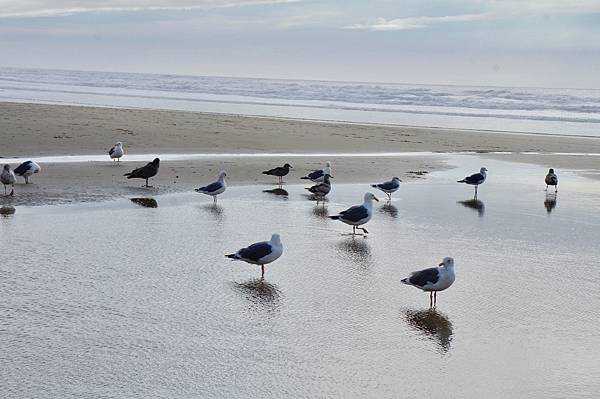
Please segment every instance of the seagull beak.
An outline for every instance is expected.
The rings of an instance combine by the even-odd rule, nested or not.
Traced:
[[[335,178],[333,176],[329,175],[329,178],[331,179]]]
[[[443,262],[438,265],[439,266],[444,266],[444,263]]]
[[[374,196],[373,198],[374,200],[379,202],[379,199],[378,198]]]

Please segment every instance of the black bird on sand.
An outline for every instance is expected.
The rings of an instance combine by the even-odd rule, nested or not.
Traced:
[[[555,186],[555,192],[557,192],[558,180],[558,178],[554,171],[555,170],[551,168],[545,178],[546,187],[545,191],[548,191],[548,186]]]
[[[142,167],[135,169],[131,172],[124,174],[129,179],[134,178],[138,178],[145,179],[146,181],[145,187],[150,187],[148,184],[148,179],[155,176],[159,170],[159,165],[160,161],[159,158],[156,158],[151,162]]]
[[[292,167],[290,164],[287,163],[281,167],[277,167],[266,171],[261,172],[266,175],[277,176],[279,179],[279,183],[282,183],[282,178],[287,175]]]

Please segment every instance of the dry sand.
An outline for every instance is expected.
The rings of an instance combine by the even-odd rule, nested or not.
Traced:
[[[433,156],[341,158],[333,156],[326,159],[310,158],[236,158],[162,162],[159,177],[153,179],[154,190],[140,189],[142,181],[125,179],[122,175],[144,162],[127,162],[127,154],[148,154],[148,162],[157,154],[175,153],[316,153],[403,152],[448,152],[475,151],[484,154],[491,151],[524,152],[600,153],[600,139],[425,128],[332,123],[188,112],[13,103],[0,103],[0,156],[6,158],[57,155],[102,155],[116,141],[123,141],[126,153],[120,166],[113,166],[107,155],[106,162],[66,163],[48,163],[42,165],[42,173],[31,178],[34,184],[27,186],[19,184],[16,189],[20,199],[10,200],[28,204],[104,199],[119,195],[129,195],[188,190],[211,181],[220,168],[226,169],[231,183],[238,184],[270,183],[275,181],[259,173],[263,170],[289,161],[295,168],[287,180],[291,183],[300,183],[299,176],[322,165],[325,160],[333,161],[335,182],[362,182],[377,181],[396,175],[406,180],[419,176],[409,172],[437,170],[446,167],[443,157]],[[508,155],[488,155],[496,158],[536,163],[564,168],[595,171],[600,157],[564,156],[531,156],[512,154]]]

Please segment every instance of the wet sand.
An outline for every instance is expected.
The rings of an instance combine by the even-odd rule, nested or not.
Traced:
[[[486,152],[511,152],[504,155],[489,155],[494,158],[528,162],[568,169],[580,169],[591,176],[596,174],[599,157],[584,156],[524,155],[520,152],[539,152],[600,153],[600,139],[592,138],[513,134],[426,128],[332,123],[188,112],[11,103],[0,103],[0,132],[3,144],[0,154],[10,164],[13,157],[37,157],[53,155],[103,155],[115,141],[123,141],[126,152],[121,165],[113,165],[107,156],[105,162],[59,163],[44,163],[42,174],[32,177],[33,185],[24,186],[20,178],[16,191],[20,197],[17,202],[37,203],[83,201],[135,194],[143,183],[138,180],[127,180],[122,175],[146,162],[127,162],[127,154],[146,154],[148,162],[158,154],[179,153],[287,153],[432,152],[450,153],[463,151]],[[325,159],[308,158],[220,158],[162,162],[159,175],[151,182],[159,192],[186,191],[212,181],[219,170],[226,169],[232,184],[252,184],[272,181],[260,171],[289,162],[295,167],[288,181],[299,182],[298,178],[313,169],[322,167],[325,160],[333,161],[335,182],[374,182],[397,176],[407,180],[424,176],[413,172],[441,170],[448,167],[443,156],[419,155],[404,157],[379,157],[343,158],[330,156]]]

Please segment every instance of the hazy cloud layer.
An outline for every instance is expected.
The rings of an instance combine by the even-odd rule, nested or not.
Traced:
[[[207,8],[234,7],[297,2],[302,0],[85,0],[58,0],[54,1],[32,0],[0,0],[0,17],[37,17],[60,16],[89,12],[106,12],[156,10],[187,10]]]

